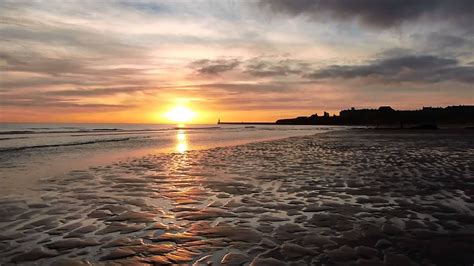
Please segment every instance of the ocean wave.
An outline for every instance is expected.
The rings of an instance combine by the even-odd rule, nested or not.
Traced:
[[[215,127],[177,127],[171,128],[174,130],[199,130],[214,129],[218,129],[222,128],[217,126]]]
[[[94,131],[115,131],[120,130],[122,129],[114,128],[95,128],[91,130]]]
[[[75,136],[84,136],[88,135],[92,136],[96,134],[101,132],[105,133],[110,132],[131,133],[138,132],[157,132],[175,130],[211,130],[220,129],[220,127],[169,127],[171,128],[151,129],[131,129],[109,128],[102,128],[84,129],[70,130],[40,131],[22,130],[4,131],[0,131],[0,135],[11,135],[34,134],[68,134],[81,133],[81,135],[72,135]]]
[[[18,147],[0,148],[0,152],[7,152],[23,150],[30,149],[44,148],[59,147],[74,146],[85,145],[101,143],[111,142],[115,142],[126,141],[131,139],[133,138],[121,138],[119,139],[115,139],[97,140],[81,142],[66,143],[60,144],[50,144],[42,145],[28,146]]]
[[[45,131],[38,131],[24,130],[4,131],[0,131],[0,135],[12,135],[31,134],[47,134],[68,133],[85,133],[89,132],[94,133],[101,132],[120,131],[124,131],[126,130],[118,129],[80,129],[76,130],[71,130],[65,131],[65,130]],[[132,131],[136,131],[134,130],[129,130]]]
[[[12,137],[8,138],[0,138],[0,141],[6,140],[10,140],[23,139],[27,139],[30,137]]]
[[[9,135],[26,134],[31,134],[35,133],[35,131],[27,130],[14,130],[12,131],[0,131],[0,135]]]

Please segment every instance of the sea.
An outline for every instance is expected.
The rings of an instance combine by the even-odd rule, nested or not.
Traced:
[[[0,183],[0,194],[6,195],[13,194],[27,194],[34,190],[42,180],[66,174],[73,170],[81,170],[89,167],[105,165],[120,161],[152,154],[163,153],[183,153],[193,150],[230,146],[297,136],[309,135],[344,128],[335,126],[243,125],[176,125],[154,124],[51,124],[4,123],[0,125]]]

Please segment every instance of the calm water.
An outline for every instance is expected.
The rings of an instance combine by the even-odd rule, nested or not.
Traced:
[[[72,170],[84,169],[90,166],[102,165],[125,159],[149,154],[162,153],[185,152],[189,150],[204,149],[222,146],[238,145],[251,142],[269,140],[294,136],[308,135],[331,130],[338,129],[338,127],[310,126],[283,126],[261,125],[254,126],[232,125],[195,125],[179,128],[174,125],[128,124],[0,124],[0,179],[3,184],[0,189],[0,193],[6,194],[17,193],[29,193],[41,179],[63,174]]]

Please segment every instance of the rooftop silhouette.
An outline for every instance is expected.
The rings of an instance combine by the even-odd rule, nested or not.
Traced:
[[[325,111],[322,116],[315,114],[308,117],[304,116],[288,119],[278,119],[275,124],[288,125],[363,125],[386,126],[408,127],[427,128],[433,128],[440,124],[461,125],[472,126],[474,123],[474,106],[449,106],[445,108],[439,107],[424,107],[419,110],[395,110],[389,106],[382,106],[377,109],[358,109],[352,108],[348,110],[344,110],[340,111],[339,115],[335,115],[331,116]]]

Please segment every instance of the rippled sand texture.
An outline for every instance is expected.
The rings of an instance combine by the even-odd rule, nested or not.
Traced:
[[[414,265],[419,264],[472,265],[474,258],[474,134],[417,134],[352,130],[209,150],[147,157],[103,167],[70,173],[66,178],[49,181],[42,190],[42,199],[2,199],[0,203],[0,264],[27,263],[70,265],[104,264],[108,265],[175,264],[179,263],[205,265],[210,262],[232,265],[248,264],[257,265],[349,265]]]

